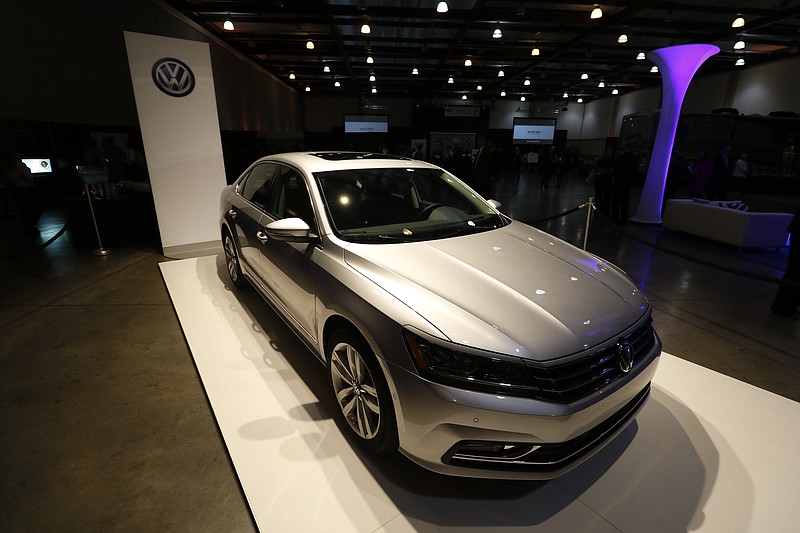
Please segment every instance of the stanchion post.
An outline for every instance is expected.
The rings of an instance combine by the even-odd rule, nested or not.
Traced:
[[[587,250],[588,239],[591,223],[594,207],[594,197],[590,197],[586,205],[587,207],[587,215],[584,235],[583,242],[583,251]]]
[[[98,245],[99,247],[95,250],[94,250],[92,255],[99,256],[104,256],[110,254],[111,250],[104,248],[102,243],[100,234],[91,198],[91,192],[87,183],[84,183],[85,192],[89,206],[94,228],[95,229]]]

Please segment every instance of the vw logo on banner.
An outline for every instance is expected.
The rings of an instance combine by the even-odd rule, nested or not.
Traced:
[[[166,57],[156,61],[153,66],[152,71],[152,77],[155,84],[161,91],[168,95],[175,97],[181,97],[186,96],[192,92],[195,86],[195,76],[187,64],[175,58]]]

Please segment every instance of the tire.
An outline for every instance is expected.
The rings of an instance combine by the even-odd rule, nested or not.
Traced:
[[[225,256],[226,268],[229,274],[232,283],[236,288],[241,289],[247,287],[248,283],[244,277],[241,268],[238,252],[234,241],[229,231],[226,228],[223,232],[223,245]]]
[[[328,374],[334,400],[336,403],[335,416],[340,426],[348,433],[364,448],[373,453],[384,454],[396,451],[398,447],[398,436],[396,419],[387,383],[376,357],[368,345],[361,337],[350,330],[340,329],[333,332],[326,349]]]

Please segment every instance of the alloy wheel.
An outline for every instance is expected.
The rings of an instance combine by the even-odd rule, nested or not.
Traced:
[[[332,349],[330,370],[331,374],[331,381],[339,408],[353,431],[360,437],[366,440],[373,439],[380,431],[381,417],[380,402],[375,381],[365,361],[355,347],[345,342],[340,342]]]
[[[238,288],[244,288],[246,285],[246,281],[242,275],[241,266],[239,262],[239,258],[234,241],[227,229],[224,234],[223,245],[225,255],[226,267],[233,285]]]

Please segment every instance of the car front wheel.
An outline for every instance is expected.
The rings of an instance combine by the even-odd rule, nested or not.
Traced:
[[[396,450],[398,445],[397,426],[388,386],[374,354],[365,341],[348,330],[338,330],[332,335],[328,344],[327,363],[331,386],[338,409],[336,414],[341,425],[354,436],[363,447],[374,453],[385,453]]]
[[[247,286],[247,282],[242,273],[238,253],[233,239],[229,231],[225,230],[223,234],[223,245],[225,256],[226,265],[231,281],[236,288],[243,288]]]

